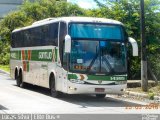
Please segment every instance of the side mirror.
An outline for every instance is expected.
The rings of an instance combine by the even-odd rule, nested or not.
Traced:
[[[70,53],[71,51],[71,37],[68,35],[66,35],[65,38],[65,53]]]
[[[132,46],[133,56],[138,56],[138,45],[135,39],[134,39],[130,37],[128,39]]]

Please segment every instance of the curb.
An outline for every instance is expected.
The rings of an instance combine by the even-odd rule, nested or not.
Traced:
[[[0,69],[0,73],[3,73],[9,75],[10,73]]]
[[[129,91],[125,91],[124,93],[130,96],[140,97],[144,98],[149,99],[148,96],[149,95],[144,93],[140,93]],[[159,103],[160,101],[160,96],[154,96],[154,100],[158,101]]]
[[[127,88],[130,88],[141,87],[141,80],[127,80]],[[155,81],[151,80],[148,80],[148,85],[152,86],[152,87],[156,86],[156,85]]]

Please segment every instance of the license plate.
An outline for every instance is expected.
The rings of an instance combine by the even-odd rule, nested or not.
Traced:
[[[104,92],[106,90],[103,88],[95,88],[95,92]]]

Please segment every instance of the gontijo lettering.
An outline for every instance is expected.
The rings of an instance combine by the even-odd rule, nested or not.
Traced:
[[[47,60],[52,59],[52,52],[39,52],[39,59],[49,59]]]

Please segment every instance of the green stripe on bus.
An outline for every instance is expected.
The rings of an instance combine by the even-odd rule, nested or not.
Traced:
[[[52,50],[53,49],[46,49],[44,50],[32,50],[31,59],[33,61],[52,61],[52,55],[53,57]]]
[[[27,61],[27,71],[28,73],[30,68],[29,65],[29,61]]]
[[[77,75],[75,74],[68,74],[68,78],[69,80],[72,79],[78,79]]]
[[[28,50],[25,50],[25,60],[28,60]]]
[[[21,60],[22,59],[21,52],[22,51],[18,51],[18,60]]]
[[[11,51],[10,56],[11,59],[17,60],[21,60],[21,51]]]
[[[88,80],[102,80],[106,81],[104,80],[108,81],[106,80],[111,81],[120,81],[127,80],[127,76],[104,76],[100,75],[102,76],[98,75],[86,75],[88,76]]]
[[[86,80],[97,80],[110,81],[122,81],[127,80],[127,76],[123,75],[125,76],[109,76],[95,75],[86,75],[88,79]],[[69,80],[72,79],[78,79],[78,76],[75,74],[68,74],[68,78]]]
[[[58,51],[57,49],[52,49],[54,50],[50,49],[46,49],[42,50],[30,50],[31,52],[30,58],[31,56],[30,60],[33,61],[45,61],[52,62],[54,60],[55,60],[54,62],[57,61],[58,57],[57,59]],[[18,51],[11,51],[11,56],[10,54],[11,59],[15,60],[19,60],[23,59],[21,57],[21,50],[16,50]],[[24,60],[28,60],[29,56],[28,57],[28,53],[29,55],[28,50],[24,50],[25,56]]]
[[[55,49],[55,60],[57,63],[57,54],[58,56],[57,51],[59,50]]]

